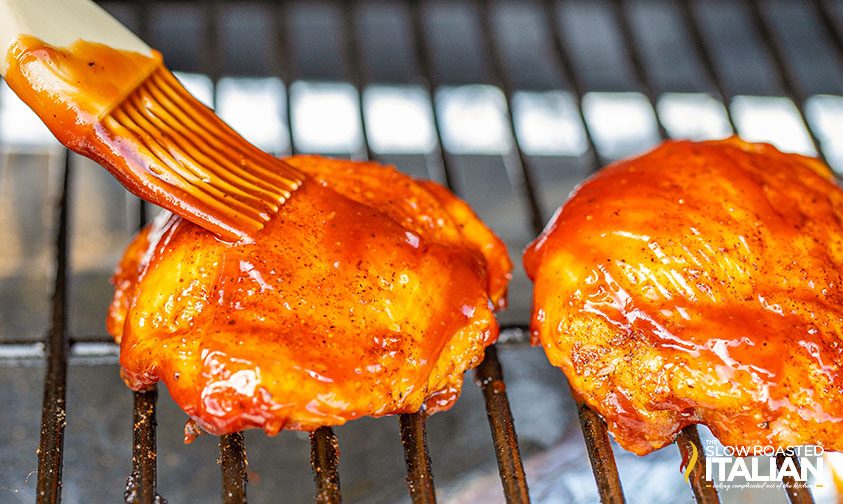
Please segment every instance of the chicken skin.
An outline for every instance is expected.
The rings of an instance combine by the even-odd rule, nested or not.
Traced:
[[[127,250],[113,279],[116,287],[107,327],[119,343],[123,379],[136,391],[163,380],[175,401],[205,430],[217,435],[257,427],[272,435],[283,428],[308,430],[361,417],[420,411],[434,412],[450,408],[460,393],[464,371],[480,363],[485,347],[496,341],[498,329],[493,310],[504,306],[511,264],[503,244],[462,201],[435,183],[417,181],[383,165],[301,156],[285,160],[308,176],[304,184],[252,242],[225,243],[206,231],[178,217],[159,218],[139,234]]]
[[[820,443],[827,450],[843,450],[843,265],[843,194],[829,169],[816,159],[784,153],[767,144],[752,144],[734,138],[709,142],[669,141],[648,154],[611,165],[580,186],[539,237],[527,248],[523,263],[534,282],[533,343],[542,345],[551,363],[563,370],[579,398],[603,416],[619,445],[641,456],[671,443],[679,431],[689,424],[705,424],[724,445],[786,447]]]

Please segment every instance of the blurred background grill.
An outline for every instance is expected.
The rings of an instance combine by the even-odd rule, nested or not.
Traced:
[[[843,2],[782,0],[726,1],[613,0],[371,1],[102,2],[103,6],[160,51],[190,89],[257,145],[274,153],[311,152],[394,163],[409,174],[450,184],[507,243],[517,266],[498,350],[534,502],[586,502],[619,497],[611,458],[599,453],[606,436],[601,423],[584,410],[582,420],[598,470],[599,489],[590,468],[577,411],[561,373],[525,344],[531,291],[519,262],[520,251],[579,181],[605,162],[649,149],[665,137],[704,139],[723,137],[736,129],[745,139],[770,141],[784,150],[824,156],[837,171],[843,166],[843,72]],[[107,278],[139,223],[156,213],[125,192],[102,168],[65,152],[4,84],[0,91],[0,379],[0,502],[31,502],[42,489],[47,502],[60,483],[65,502],[148,501],[157,470],[158,492],[171,502],[209,502],[241,498],[241,437],[218,439],[205,435],[188,447],[181,443],[184,415],[166,396],[156,403],[154,393],[132,395],[119,380],[115,349],[102,324],[112,291]],[[438,497],[445,502],[493,502],[505,499],[496,469],[497,453],[510,500],[523,498],[505,405],[498,393],[486,403],[499,437],[496,452],[486,426],[482,388],[468,384],[455,408],[428,420],[427,435]],[[415,498],[425,502],[425,470],[419,417],[407,416],[400,421],[363,419],[335,429],[342,452],[338,466],[346,502],[397,502],[408,499],[401,443],[404,438]],[[259,432],[247,432],[249,495],[252,502],[308,502],[314,496],[308,457],[312,446],[319,488],[327,502],[333,497],[331,435],[326,429],[309,442],[306,434],[286,432],[270,440]],[[672,502],[693,498],[678,469],[680,455],[674,445],[642,458],[615,451],[627,501]],[[498,360],[490,354],[479,375],[488,393]],[[769,502],[786,501],[785,492],[751,495]],[[834,501],[833,488],[815,489],[816,500]],[[726,491],[722,500],[744,501],[749,494]],[[38,438],[42,475],[36,479]],[[155,455],[155,416],[160,427]],[[128,489],[122,484],[134,470]]]

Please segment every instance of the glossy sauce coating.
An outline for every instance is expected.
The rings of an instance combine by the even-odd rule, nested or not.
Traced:
[[[418,411],[424,405],[429,413],[449,408],[459,395],[465,369],[478,365],[485,349],[499,334],[492,307],[502,305],[511,266],[503,244],[452,194],[381,165],[297,156],[287,161],[310,177],[252,243],[224,243],[205,231],[175,216],[146,228],[129,247],[114,278],[116,290],[108,321],[109,330],[121,344],[122,375],[132,389],[141,389],[163,379],[175,401],[206,430],[217,435],[257,426],[272,434],[282,428],[305,429],[338,424],[362,416]]]
[[[79,41],[67,48],[61,48],[50,45],[33,36],[22,35],[12,43],[5,58],[9,65],[5,79],[9,85],[34,112],[39,116],[62,143],[84,149],[93,129],[108,113],[114,105],[118,104],[150,75],[162,66],[161,54],[155,51],[150,55],[114,49],[101,44]]]
[[[302,181],[302,175],[281,161],[257,149],[227,126],[209,109],[195,100],[163,65],[160,53],[146,55],[79,40],[68,48],[54,47],[34,37],[23,35],[13,42],[6,56],[9,67],[5,78],[10,87],[44,122],[60,142],[72,150],[94,160],[108,170],[131,192],[194,222],[228,240],[250,239],[278,209]]]
[[[713,142],[669,142],[643,156],[610,165],[580,187],[526,252],[523,261],[529,276],[535,280],[533,326],[534,343],[542,345],[552,363],[562,368],[579,397],[603,416],[619,444],[640,455],[671,443],[681,427],[696,423],[706,424],[723,444],[738,446],[823,444],[827,450],[843,450],[843,376],[839,375],[843,358],[843,194],[826,166],[814,159],[781,153],[770,145],[746,143],[736,138]]]

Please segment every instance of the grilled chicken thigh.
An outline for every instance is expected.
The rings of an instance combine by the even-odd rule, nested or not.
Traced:
[[[503,306],[511,265],[503,243],[484,226],[466,204],[435,183],[416,181],[384,165],[295,156],[286,160],[309,178],[252,242],[227,243],[179,217],[162,218],[146,228],[130,245],[114,277],[116,288],[107,328],[121,345],[122,377],[132,389],[143,389],[162,379],[176,402],[207,431],[217,435],[256,426],[272,434],[283,428],[306,429],[339,424],[359,416],[448,409],[460,392],[464,371],[480,363],[484,348],[495,341],[499,331],[492,311]]]
[[[680,429],[690,424],[705,423],[724,444],[733,446],[822,444],[827,450],[843,450],[843,233],[843,194],[827,167],[815,159],[783,153],[768,145],[746,143],[735,138],[713,142],[669,142],[643,156],[609,166],[579,188],[525,253],[524,264],[534,283],[533,341],[542,345],[550,361],[564,371],[579,398],[602,415],[619,444],[641,455],[671,443]]]

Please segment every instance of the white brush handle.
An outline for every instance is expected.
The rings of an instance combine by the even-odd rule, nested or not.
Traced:
[[[0,0],[0,75],[5,76],[8,66],[7,55],[10,45],[21,35],[31,35],[49,44],[59,47],[66,47],[81,39],[90,42],[102,43],[114,48],[138,52],[144,54],[151,54],[151,48],[124,26],[101,8],[89,0]]]

